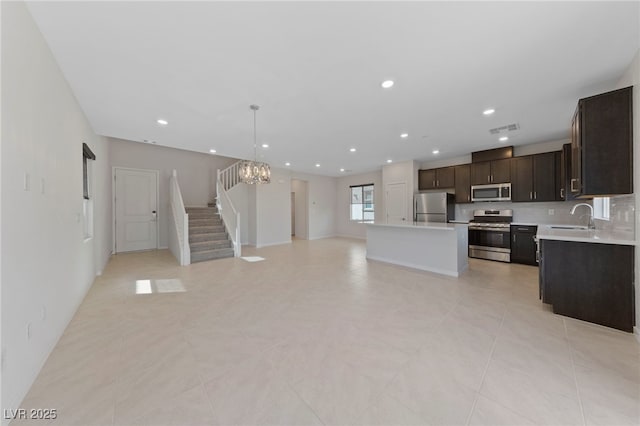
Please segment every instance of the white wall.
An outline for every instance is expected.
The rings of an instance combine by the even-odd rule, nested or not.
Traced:
[[[237,184],[227,192],[236,210],[240,215],[241,243],[244,245],[249,244],[249,223],[251,219],[249,215],[249,185],[241,184]],[[255,214],[253,216],[253,221],[254,235],[255,233]],[[253,195],[254,197],[253,201],[255,205],[255,191]],[[254,214],[255,212],[255,207],[252,211]],[[253,243],[255,246],[255,241]]]
[[[633,128],[634,193],[640,189],[640,50],[638,50],[632,62],[618,82],[615,88],[623,88],[633,85],[633,117],[634,121]],[[640,325],[640,247],[635,247],[635,291],[636,335],[640,340],[640,332],[638,328]],[[636,214],[635,221],[635,230],[640,229],[640,215],[637,214],[640,208],[640,197],[635,196],[635,210]]]
[[[2,214],[3,224],[2,239],[2,349],[4,361],[2,368],[2,409],[17,408],[98,273],[108,261],[111,245],[110,174],[107,140],[94,134],[42,36],[22,2],[1,2],[2,50]],[[82,142],[90,146],[97,158],[92,165],[93,175],[94,237],[85,241],[82,220]],[[29,190],[23,189],[25,173],[29,175]],[[26,327],[31,323],[31,337],[27,340]],[[42,308],[46,316],[42,320]]]
[[[350,186],[355,185],[369,184],[374,183],[374,212],[375,220],[380,220],[384,218],[384,201],[382,181],[382,170],[379,171],[337,178],[337,185],[336,215],[336,231],[337,235],[345,237],[366,238],[366,225],[359,222],[350,220],[350,199],[351,195]]]
[[[310,240],[336,236],[336,221],[335,217],[336,205],[336,178],[295,172],[290,175],[294,179],[303,180],[307,182],[308,197],[308,238]]]
[[[295,204],[294,208],[295,214],[295,221],[294,225],[296,238],[303,239],[308,239],[308,190],[307,188],[308,184],[306,181],[295,179],[291,179],[291,191],[295,193]]]
[[[159,198],[158,202],[159,240],[159,247],[169,247],[169,227],[170,221],[169,208],[169,180],[173,169],[177,169],[177,176],[185,206],[205,206],[215,197],[215,178],[217,169],[224,169],[238,160],[221,156],[176,149],[138,142],[109,138],[111,167],[126,167],[144,169],[159,170]]]
[[[271,169],[271,183],[267,185],[256,185],[256,214],[257,212],[256,225],[257,234],[256,241],[256,247],[261,247],[291,242],[291,183],[290,172],[286,170],[276,169]]]

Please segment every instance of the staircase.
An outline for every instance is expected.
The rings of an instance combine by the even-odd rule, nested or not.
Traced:
[[[189,219],[189,244],[191,252],[191,263],[223,258],[234,257],[234,251],[232,242],[228,237],[225,227],[216,207],[190,207],[186,209]]]

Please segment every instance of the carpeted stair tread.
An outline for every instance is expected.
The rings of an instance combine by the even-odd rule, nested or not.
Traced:
[[[191,252],[191,261],[192,263],[205,261],[210,260],[234,257],[234,252],[233,248],[222,248],[220,249],[216,249],[203,251]]]
[[[227,239],[222,240],[212,240],[197,242],[190,242],[190,248],[192,253],[197,252],[223,248],[232,248],[232,243]]]

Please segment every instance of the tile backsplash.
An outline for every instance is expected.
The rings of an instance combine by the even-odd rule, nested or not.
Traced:
[[[623,195],[612,197],[610,199],[610,221],[600,220],[596,220],[596,228],[620,232],[629,232],[634,233],[635,229],[635,194]]]
[[[456,204],[455,213],[456,220],[468,220],[473,219],[473,210],[513,209],[513,221],[517,223],[577,225],[587,225],[589,210],[583,207],[578,209],[575,215],[570,214],[571,207],[579,203],[585,202],[592,204],[591,200],[578,200],[574,201],[543,202],[529,203],[493,202],[461,204]],[[595,220],[596,228],[622,232],[634,232],[635,216],[635,195],[630,195],[611,197],[610,204],[610,221]]]

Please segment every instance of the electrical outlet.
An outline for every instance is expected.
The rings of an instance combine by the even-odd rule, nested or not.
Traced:
[[[555,210],[553,209],[548,209],[548,215],[553,215],[555,214]]]
[[[31,323],[28,323],[26,327],[26,336],[27,340],[30,340],[31,336]]]

